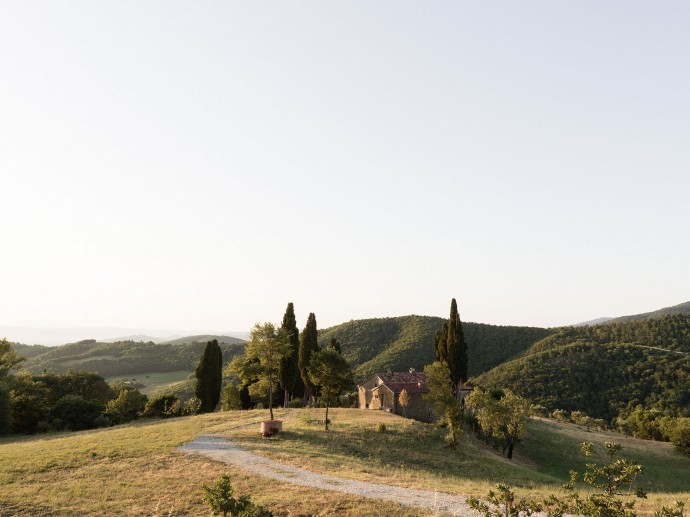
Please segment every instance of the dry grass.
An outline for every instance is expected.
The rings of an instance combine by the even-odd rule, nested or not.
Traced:
[[[279,515],[406,516],[432,515],[427,511],[403,508],[394,504],[286,484],[244,473],[238,468],[177,452],[176,447],[202,433],[223,433],[254,452],[313,471],[380,483],[469,495],[481,496],[499,480],[515,485],[520,496],[542,497],[557,490],[569,468],[578,462],[577,444],[582,441],[619,441],[648,468],[654,481],[649,501],[637,507],[648,512],[679,498],[690,499],[690,459],[681,457],[666,445],[587,431],[574,425],[542,422],[531,424],[525,441],[516,448],[513,462],[466,434],[456,450],[442,444],[443,429],[384,413],[337,409],[332,412],[332,431],[323,431],[323,410],[277,410],[277,418],[284,418],[284,432],[272,439],[259,438],[259,422],[267,417],[267,411],[230,412],[168,420],[148,421],[102,430],[0,440],[0,515],[157,515],[209,515],[202,501],[202,484],[212,484],[222,472],[229,472],[237,494],[247,494]],[[375,431],[378,423],[385,422],[387,430],[382,433]]]
[[[176,447],[202,433],[228,431],[250,424],[256,430],[265,412],[238,413],[219,413],[201,416],[141,423],[101,430],[0,441],[0,515],[103,515],[116,516],[139,515],[156,516],[209,515],[208,507],[203,504],[202,484],[212,484],[222,472],[230,473],[237,494],[250,494],[254,500],[268,507],[278,515],[342,515],[346,516],[394,514],[409,517],[425,515],[429,513],[403,509],[398,505],[285,484],[247,474],[238,469],[202,458],[176,452]]]

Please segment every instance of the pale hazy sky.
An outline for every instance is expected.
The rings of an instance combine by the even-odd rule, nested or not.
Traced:
[[[686,2],[419,1],[264,2],[4,1],[0,7],[0,326],[101,326],[155,329],[244,330],[257,321],[280,321],[288,300],[294,302],[300,328],[313,310],[320,328],[357,318],[410,314],[447,315],[451,297],[457,297],[463,321],[549,326],[656,309],[690,300],[690,4]]]

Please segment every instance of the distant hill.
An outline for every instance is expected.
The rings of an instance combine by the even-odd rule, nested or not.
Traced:
[[[480,386],[508,388],[525,397],[550,409],[582,410],[590,416],[612,419],[623,409],[641,404],[672,414],[690,416],[690,315],[677,314],[625,322],[610,322],[592,327],[564,328],[537,342],[520,357],[502,364],[476,378],[475,382]]]
[[[111,343],[98,342],[94,340],[86,340],[78,342],[49,348],[42,353],[29,357],[22,353],[28,358],[22,365],[23,369],[37,373],[45,371],[61,373],[73,368],[97,373],[105,377],[152,372],[167,372],[185,370],[193,372],[206,345],[206,341],[193,341],[183,344],[161,344],[126,341]],[[223,358],[225,363],[244,350],[244,343],[237,339],[238,342],[222,343]]]
[[[219,344],[240,344],[245,342],[244,340],[235,337],[223,335],[196,335],[194,336],[190,336],[168,340],[159,342],[162,344],[170,344],[175,345],[188,344],[196,342],[201,342],[206,343],[212,340],[217,340]]]
[[[667,316],[677,314],[681,314],[690,315],[690,302],[686,302],[675,306],[665,308],[650,312],[632,315],[617,317],[603,317],[571,325],[575,327],[591,326],[608,323],[618,323],[638,320],[658,318],[662,316]]]
[[[40,345],[29,345],[18,343],[11,343],[11,347],[22,357],[27,358],[36,356],[41,354],[47,351],[51,350],[51,347]]]
[[[355,367],[355,377],[359,382],[378,371],[391,370],[404,371],[412,367],[419,370],[434,360],[433,344],[435,332],[440,329],[444,319],[438,317],[411,315],[399,317],[355,320],[319,331],[319,344],[324,347],[335,336],[341,344],[343,354]],[[526,350],[534,343],[550,334],[552,330],[533,327],[500,326],[463,322],[463,328],[468,346],[468,354],[470,375],[477,375]]]
[[[640,320],[650,319],[673,315],[677,314],[690,315],[690,301],[678,305],[664,308],[651,312],[643,313],[635,315],[624,316],[611,319],[606,323],[617,323]]]
[[[148,335],[140,334],[135,335],[123,336],[115,338],[103,339],[99,339],[98,342],[108,343],[112,343],[125,341],[142,342],[148,342],[159,343],[164,341],[158,338],[153,337]]]
[[[612,320],[614,318],[608,317],[603,317],[579,323],[578,323],[571,326],[577,327],[588,326],[592,326],[605,323]]]

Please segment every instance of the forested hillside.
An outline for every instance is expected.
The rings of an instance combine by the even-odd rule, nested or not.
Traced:
[[[30,357],[22,364],[23,368],[35,373],[39,373],[45,370],[51,372],[62,373],[70,369],[81,370],[98,373],[104,377],[153,372],[168,372],[182,370],[193,371],[197,364],[207,342],[195,342],[180,345],[147,343],[128,341],[112,343],[100,343],[93,340],[86,340],[51,348],[41,354]],[[245,349],[243,342],[222,345],[223,357],[225,363]]]
[[[356,379],[360,381],[378,371],[392,370],[403,371],[411,367],[419,370],[434,360],[434,335],[445,320],[437,317],[411,315],[399,317],[369,319],[352,321],[319,331],[319,342],[321,346],[328,343],[332,337],[336,337],[341,344],[344,356],[351,364],[356,365],[355,373]],[[468,346],[469,366],[469,375],[477,375],[521,353],[537,341],[549,335],[552,331],[548,329],[529,327],[499,326],[474,323],[463,323],[463,329]]]
[[[619,317],[609,320],[610,323],[622,323],[632,321],[659,318],[663,316],[678,315],[676,314],[685,315],[690,315],[690,301],[678,305],[664,308],[651,312],[639,314]]]
[[[51,347],[46,346],[42,345],[29,345],[18,343],[11,343],[12,348],[22,357],[27,358],[36,356],[51,350]]]
[[[475,379],[480,386],[508,388],[525,397],[552,410],[557,408],[583,411],[593,417],[612,419],[623,409],[632,408],[639,404],[673,415],[690,416],[690,316],[676,315],[653,319],[586,327],[562,329],[537,343],[521,357],[503,364]]]

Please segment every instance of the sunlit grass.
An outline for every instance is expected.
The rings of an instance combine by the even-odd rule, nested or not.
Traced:
[[[465,433],[457,449],[449,448],[443,442],[444,429],[381,412],[340,409],[332,410],[332,431],[323,431],[324,409],[276,410],[276,418],[284,418],[284,432],[271,439],[260,438],[259,423],[269,415],[266,410],[220,413],[166,420],[142,421],[130,425],[92,431],[0,439],[0,515],[4,506],[19,514],[114,515],[167,515],[172,507],[173,515],[209,515],[202,501],[202,484],[212,484],[221,473],[229,471],[238,494],[250,494],[254,500],[271,508],[278,515],[433,515],[428,511],[403,509],[396,505],[342,494],[300,487],[248,474],[236,467],[179,452],[175,448],[202,433],[221,433],[252,451],[308,470],[379,483],[468,495],[482,496],[499,480],[517,487],[518,496],[543,497],[558,490],[569,469],[585,463],[579,454],[579,442],[586,441],[623,441],[626,454],[638,459],[646,468],[639,485],[652,491],[648,500],[637,507],[649,511],[680,498],[690,502],[690,459],[679,455],[667,444],[637,440],[610,433],[590,432],[577,426],[550,421],[529,423],[526,439],[515,449],[514,461],[508,461],[498,452]],[[386,423],[386,432],[376,432],[379,422]]]
[[[0,515],[52,515],[170,515],[209,515],[209,511],[202,501],[202,484],[212,484],[222,472],[229,472],[237,494],[250,494],[255,501],[268,507],[278,515],[382,515],[393,514],[409,517],[429,514],[421,511],[403,509],[394,504],[295,486],[248,474],[235,467],[179,452],[175,448],[201,433],[232,432],[247,425],[258,431],[260,421],[266,418],[265,411],[223,413],[166,420],[146,421],[102,430],[5,439],[0,440]]]

